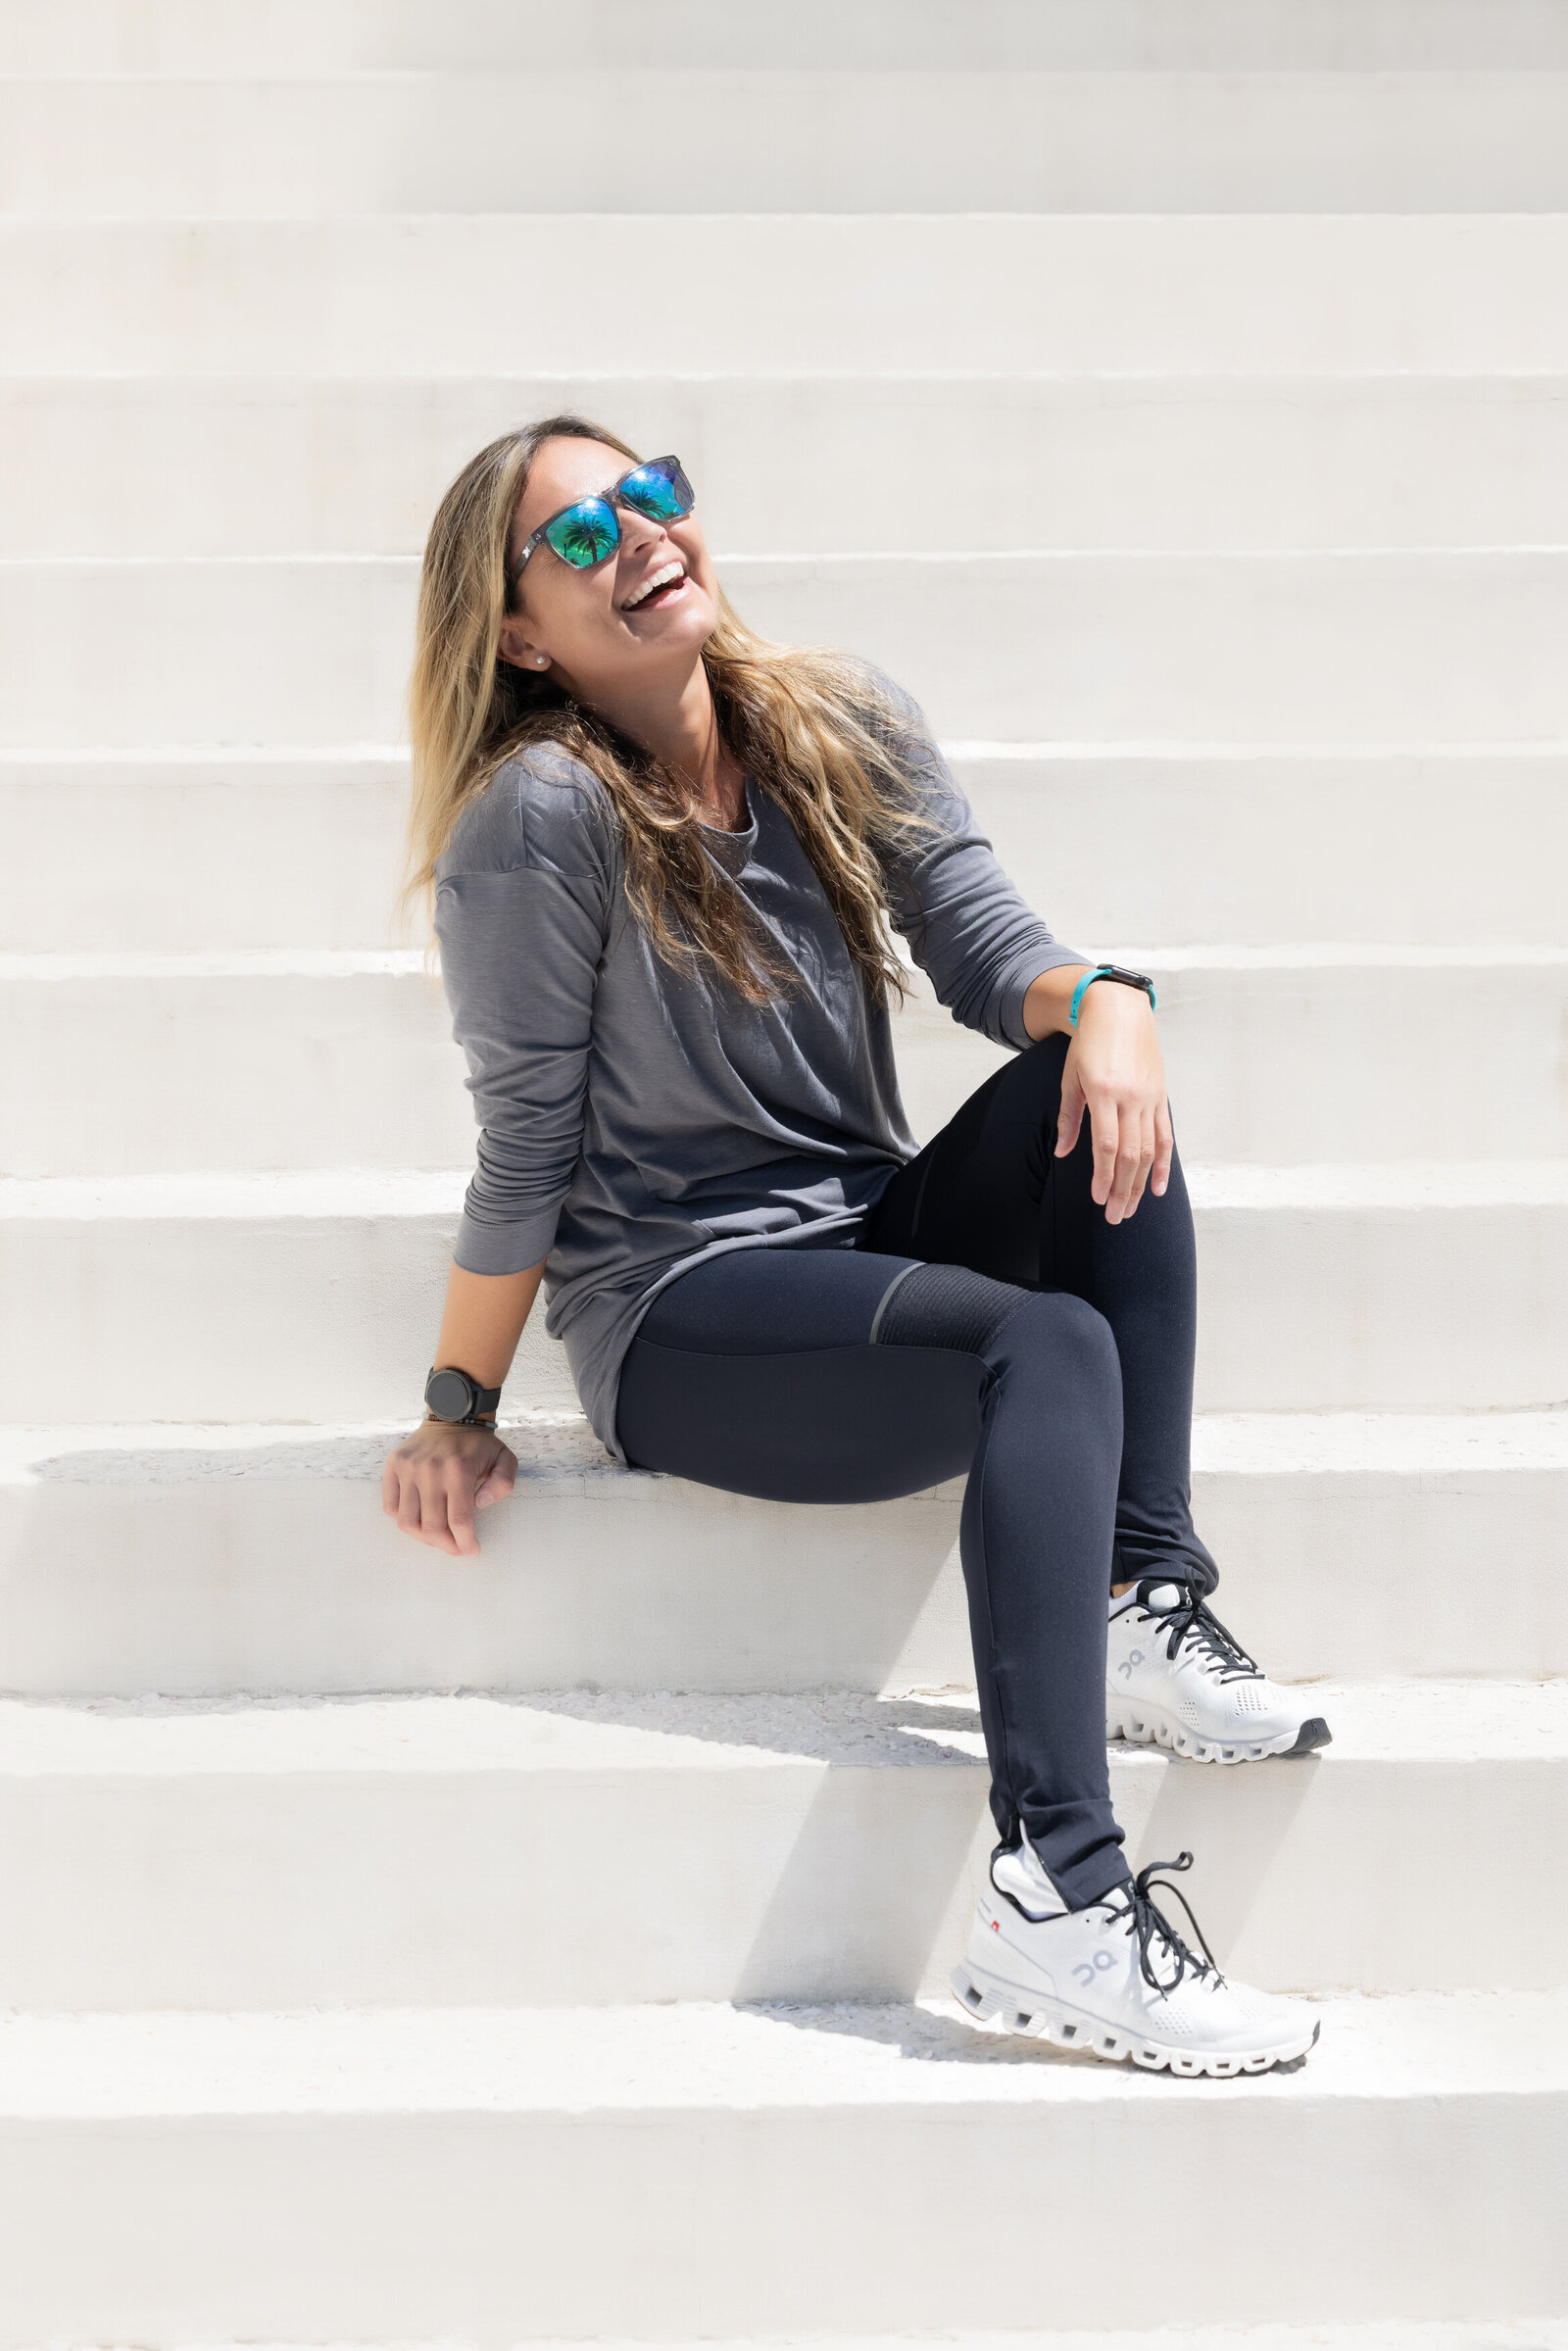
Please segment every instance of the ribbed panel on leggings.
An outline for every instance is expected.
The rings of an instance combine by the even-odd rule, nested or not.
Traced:
[[[954,1263],[918,1263],[894,1282],[881,1303],[872,1331],[872,1339],[885,1346],[940,1347],[982,1354],[1031,1293]]]

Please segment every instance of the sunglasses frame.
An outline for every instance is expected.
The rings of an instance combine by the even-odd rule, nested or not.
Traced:
[[[618,514],[620,507],[639,514],[643,511],[622,496],[625,483],[635,475],[653,467],[671,467],[691,500],[683,514],[669,518],[683,521],[695,509],[695,493],[679,459],[672,454],[637,463],[604,492],[583,494],[556,512],[531,533],[508,577],[508,595],[514,593],[523,569],[552,527],[576,509],[594,503],[607,506],[616,526],[616,544],[599,561],[607,561],[620,544]],[[596,565],[566,565],[572,569],[589,569]],[[552,546],[550,551],[565,562]],[[645,515],[643,519],[662,519]]]

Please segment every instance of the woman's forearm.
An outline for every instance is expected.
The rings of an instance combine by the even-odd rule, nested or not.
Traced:
[[[473,1274],[455,1264],[451,1267],[434,1365],[459,1367],[482,1388],[498,1388],[504,1383],[541,1282],[543,1262],[517,1274],[493,1276]]]

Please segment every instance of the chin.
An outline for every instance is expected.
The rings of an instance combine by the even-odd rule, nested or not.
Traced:
[[[707,642],[717,625],[717,611],[712,598],[693,583],[677,604],[652,616],[660,625],[648,631],[643,641],[663,651],[678,647],[698,652]]]

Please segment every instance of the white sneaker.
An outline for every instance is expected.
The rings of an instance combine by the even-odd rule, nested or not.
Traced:
[[[1231,1983],[1220,1974],[1188,1908],[1204,1958],[1198,1960],[1159,1910],[1151,1891],[1159,1870],[1189,1868],[1192,1854],[1152,1866],[1088,1909],[1068,1912],[1026,1839],[1019,1851],[993,1856],[990,1886],[979,1899],[965,1962],[953,1973],[953,1988],[965,2008],[978,2017],[999,2019],[1005,2028],[1102,2058],[1189,2076],[1224,2077],[1260,2072],[1303,2057],[1318,2038],[1318,2021],[1302,2003]]]
[[[1106,1669],[1106,1738],[1164,1747],[1198,1761],[1229,1764],[1286,1754],[1301,1756],[1329,1743],[1332,1735],[1323,1717],[1306,1713],[1302,1695],[1274,1684],[1211,1613],[1201,1595],[1186,1585],[1150,1578],[1110,1607]]]

